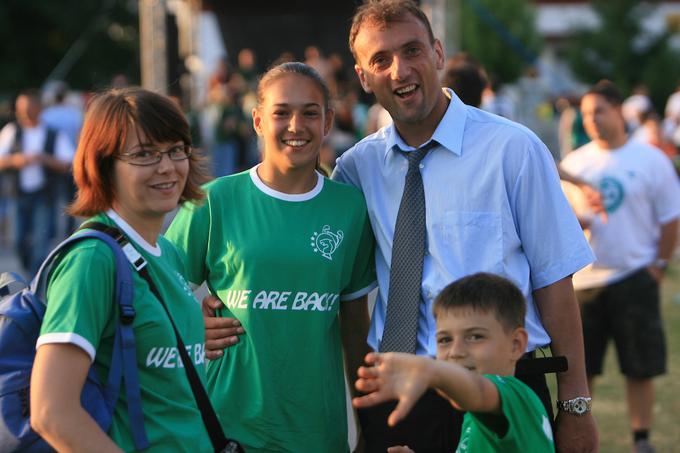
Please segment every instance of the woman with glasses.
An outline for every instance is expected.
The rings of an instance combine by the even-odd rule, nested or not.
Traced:
[[[188,123],[177,106],[166,97],[138,88],[128,88],[104,92],[94,98],[88,108],[73,166],[78,193],[69,213],[118,228],[147,262],[147,269],[172,317],[200,376],[204,380],[204,332],[201,312],[186,281],[176,270],[182,267],[177,250],[160,235],[164,216],[183,202],[192,202],[204,198],[200,185],[205,179],[199,160],[192,152]],[[105,382],[111,366],[114,335],[119,316],[114,297],[115,265],[112,250],[100,240],[87,239],[77,243],[57,258],[48,279],[46,312],[38,342],[31,384],[31,423],[34,429],[58,451],[130,451],[135,449],[123,388],[115,407],[111,429],[105,433],[80,404],[81,389],[92,363],[101,382]],[[133,269],[135,317],[133,323],[136,346],[136,359],[145,428],[151,451],[174,452],[212,452],[212,447],[177,350],[177,343],[168,315],[143,278]]]

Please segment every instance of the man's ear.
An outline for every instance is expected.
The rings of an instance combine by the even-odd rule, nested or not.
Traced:
[[[357,75],[360,81],[361,85],[363,89],[366,93],[372,93],[372,90],[366,79],[365,73],[364,72],[362,68],[357,64],[355,64],[354,68]]]
[[[259,136],[262,136],[262,124],[261,126],[262,119],[261,115],[258,109],[257,108],[253,108],[252,110],[253,126],[254,129]]]
[[[436,62],[435,60],[437,70],[442,70],[445,66],[445,60],[446,60],[442,43],[439,39],[435,39],[433,46],[434,47]]]
[[[525,352],[527,346],[528,340],[528,334],[525,328],[521,327],[517,327],[513,332],[511,336],[512,346],[512,358],[516,361],[520,359]]]

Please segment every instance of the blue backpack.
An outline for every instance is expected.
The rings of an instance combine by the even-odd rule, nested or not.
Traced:
[[[46,280],[56,254],[78,241],[88,238],[95,238],[105,242],[114,253],[116,266],[115,287],[115,302],[118,306],[120,315],[116,329],[111,367],[106,385],[102,385],[91,366],[81,394],[81,404],[106,433],[110,428],[114,409],[119,395],[121,380],[123,380],[128,404],[128,412],[135,448],[141,450],[149,446],[144,425],[135,352],[135,341],[132,323],[134,318],[132,270],[130,265],[139,255],[127,249],[133,246],[123,239],[118,242],[107,234],[97,231],[83,231],[63,241],[45,260],[29,287],[17,274],[5,273],[0,276],[0,453],[19,452],[35,453],[55,451],[30,428],[30,377],[35,355],[35,349],[46,307],[45,302]],[[16,286],[25,288],[19,291]]]

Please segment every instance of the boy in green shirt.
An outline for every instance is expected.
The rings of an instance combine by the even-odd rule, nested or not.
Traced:
[[[405,417],[418,399],[429,386],[435,388],[457,408],[466,412],[457,452],[552,452],[554,448],[551,426],[543,405],[531,389],[513,376],[516,362],[524,353],[527,342],[527,333],[523,326],[526,306],[522,293],[508,280],[491,274],[479,273],[461,279],[447,286],[436,298],[433,309],[436,321],[437,361],[426,357],[396,353],[371,353],[366,356],[367,367],[359,367],[356,389],[368,393],[353,400],[355,407],[366,407],[396,398],[399,402],[388,418],[388,425],[393,426]],[[390,452],[411,452],[407,446],[390,448]]]

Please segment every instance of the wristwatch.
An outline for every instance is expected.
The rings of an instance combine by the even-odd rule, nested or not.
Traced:
[[[591,411],[592,403],[592,398],[588,397],[583,397],[579,396],[572,399],[562,401],[558,400],[557,403],[557,409],[560,411],[580,416],[586,413]]]

